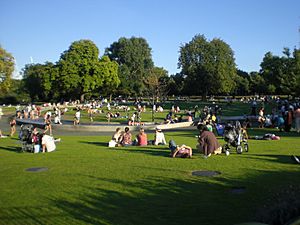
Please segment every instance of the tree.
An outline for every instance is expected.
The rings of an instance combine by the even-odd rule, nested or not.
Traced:
[[[184,84],[185,80],[183,74],[181,73],[176,73],[175,75],[171,75],[170,78],[168,86],[169,94],[172,95],[180,95],[184,94]]]
[[[100,64],[99,64],[101,68],[100,71],[102,71],[104,77],[106,77],[106,78],[103,83],[103,86],[102,91],[107,94],[110,95],[110,100],[111,102],[111,97],[118,87],[120,83],[120,80],[118,76],[118,66],[117,62],[113,61],[110,60],[108,56],[103,56],[100,60]]]
[[[45,64],[27,64],[23,70],[23,76],[24,84],[29,93],[30,96],[32,100],[48,101],[58,96],[55,90],[55,81],[58,76],[58,71],[57,66],[50,62],[46,62]]]
[[[250,89],[253,94],[262,94],[267,92],[266,86],[265,85],[266,83],[263,77],[257,72],[251,72],[250,75]]]
[[[154,65],[152,60],[151,49],[148,44],[144,38],[131,37],[130,39],[123,37],[118,40],[118,41],[111,44],[109,48],[106,48],[105,53],[111,60],[115,60],[119,65],[119,75],[121,82],[120,88],[123,92],[137,95],[141,95],[145,89],[144,82],[143,84],[144,77],[147,77]]]
[[[235,82],[236,84],[234,89],[233,92],[234,95],[245,95],[249,94],[250,88],[250,77],[248,73],[244,71],[238,69],[237,72],[237,76],[235,78]]]
[[[156,67],[154,67],[150,72],[150,73],[145,79],[144,77],[144,82],[146,85],[148,94],[152,97],[152,105],[153,107],[155,100],[159,98],[166,93],[167,89],[167,85],[168,79],[167,80],[168,75],[167,71],[162,68]],[[152,106],[152,121],[154,121],[154,111]]]
[[[2,94],[6,94],[8,93],[11,86],[11,81],[15,63],[14,62],[14,57],[4,49],[0,46],[0,93]]]
[[[235,86],[236,69],[235,65],[233,52],[228,44],[219,39],[213,39],[211,42],[207,41],[204,35],[196,35],[190,42],[180,47],[180,53],[178,67],[182,69],[181,73],[186,76],[185,82],[186,88],[189,92],[189,94],[201,94],[205,100],[208,94],[217,94],[222,93],[226,94],[231,92]]]
[[[165,95],[166,95],[168,84],[168,73],[165,69],[158,67],[154,67],[150,72],[150,73],[145,79],[144,77],[144,82],[146,85],[147,89],[147,93],[155,99],[159,98]]]
[[[261,75],[269,86],[269,90],[272,90],[273,94],[275,86],[275,93],[280,94],[286,94],[291,95],[289,94],[295,95],[297,83],[297,76],[296,62],[297,60],[295,56],[296,48],[294,51],[292,58],[289,48],[284,48],[282,57],[275,56],[270,52],[266,53],[261,64],[261,68],[260,73]]]
[[[109,74],[107,70],[101,64],[98,57],[99,55],[99,51],[96,45],[92,41],[88,40],[80,40],[72,43],[68,50],[67,50],[62,54],[58,63],[59,69],[59,76],[57,84],[59,85],[59,88],[64,96],[73,96],[77,98],[80,97],[80,101],[84,101],[85,94],[89,93],[103,86],[104,81],[108,78]]]

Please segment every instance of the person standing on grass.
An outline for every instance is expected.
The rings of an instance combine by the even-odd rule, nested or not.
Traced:
[[[74,125],[78,125],[80,123],[80,119],[81,113],[80,115],[80,110],[78,109],[75,114],[74,119]]]
[[[295,128],[297,133],[300,133],[300,107],[298,107],[294,112],[295,124]]]
[[[50,114],[48,114],[45,120],[45,127],[44,134],[45,134],[49,131],[50,136],[52,136],[52,129],[51,122],[51,118]]]
[[[16,121],[14,116],[10,122],[11,131],[10,134],[11,137],[15,134],[16,130]]]
[[[93,111],[92,106],[88,108],[88,113],[90,121],[91,122],[93,122]]]

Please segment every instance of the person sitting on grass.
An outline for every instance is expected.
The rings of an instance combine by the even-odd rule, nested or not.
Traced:
[[[51,152],[55,150],[56,148],[55,142],[59,142],[61,141],[60,137],[59,139],[55,139],[51,136],[44,134],[42,134],[42,151],[43,153],[47,152]]]
[[[2,131],[0,129],[0,138],[6,138],[8,136],[3,135]]]
[[[154,141],[154,145],[166,145],[166,142],[164,134],[161,129],[157,128],[156,127],[156,131]]]
[[[140,131],[138,135],[136,136],[137,140],[137,145],[140,146],[146,146],[147,144],[147,135],[144,131],[144,128],[140,128]]]
[[[175,141],[174,140],[170,140],[169,143],[169,148],[171,151],[170,157],[171,156],[173,158],[177,157],[180,158],[191,158],[192,156],[192,148],[183,144],[183,145],[180,146],[176,145]]]
[[[218,142],[214,134],[215,133],[210,132],[205,125],[201,124],[200,123],[197,127],[200,133],[200,135],[198,139],[198,143],[197,148],[200,152],[204,154],[205,157],[210,157],[212,153],[213,154],[221,154],[222,152],[222,148]]]
[[[123,146],[131,146],[132,144],[132,136],[130,130],[129,132],[129,127],[125,127],[125,132],[122,137],[121,144]]]
[[[112,141],[113,140],[117,143],[115,144],[120,144],[122,138],[123,132],[122,133],[121,128],[118,127],[116,130],[116,131],[112,137]]]

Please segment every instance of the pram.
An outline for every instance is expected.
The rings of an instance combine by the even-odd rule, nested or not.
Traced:
[[[20,130],[19,137],[20,140],[22,145],[21,150],[21,152],[27,152],[25,151],[33,152],[34,150],[34,146],[32,142],[32,134],[34,127],[31,125],[22,125]]]
[[[223,147],[223,152],[225,152],[227,156],[228,155],[230,154],[229,149],[230,151],[230,146],[236,148],[236,152],[240,155],[243,151],[248,152],[249,149],[248,142],[243,132],[241,125],[239,121],[236,121],[235,125],[233,125],[229,123],[225,126],[224,130],[224,134],[223,136],[226,143]]]

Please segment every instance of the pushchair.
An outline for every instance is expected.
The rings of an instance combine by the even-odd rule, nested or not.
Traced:
[[[33,152],[34,148],[34,146],[32,142],[32,134],[34,127],[31,125],[22,125],[20,130],[19,137],[20,140],[22,145],[21,148],[21,152],[27,152],[25,151],[32,152]]]
[[[248,142],[243,132],[241,125],[239,121],[236,121],[235,125],[233,125],[230,123],[227,124],[224,129],[224,134],[223,136],[226,143],[223,147],[223,152],[225,152],[227,156],[228,155],[230,154],[230,146],[236,148],[236,152],[241,155],[243,151],[248,152],[249,149]]]

